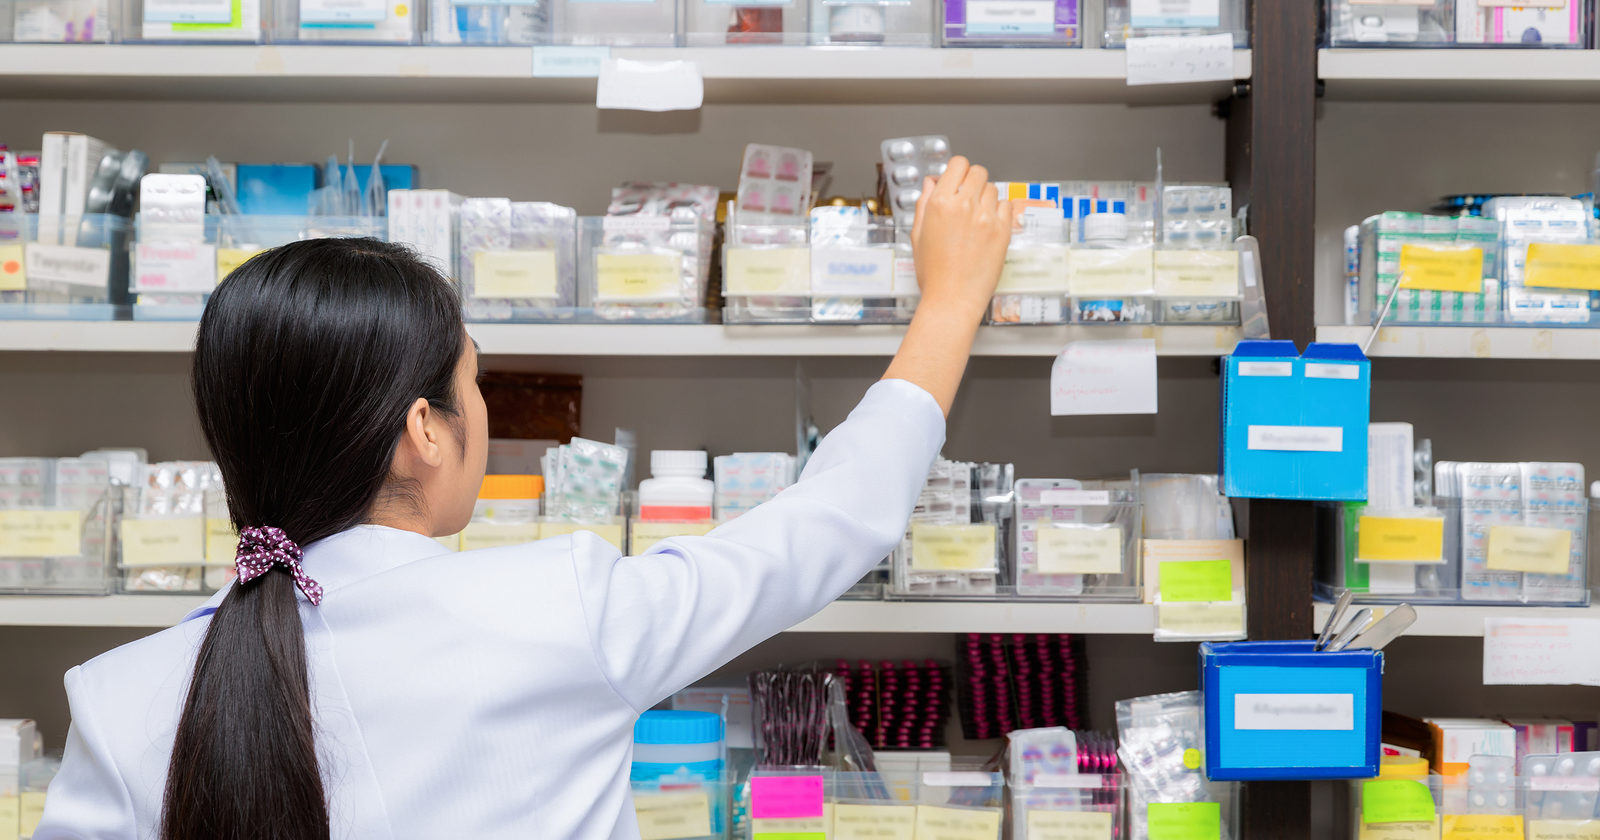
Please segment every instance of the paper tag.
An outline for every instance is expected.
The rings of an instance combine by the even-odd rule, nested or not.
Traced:
[[[969,771],[934,771],[922,773],[922,785],[930,787],[953,787],[986,788],[995,785],[993,776],[987,772]]]
[[[1102,490],[1058,489],[1041,490],[1040,497],[1040,504],[1054,506],[1072,506],[1089,507],[1098,506],[1102,507],[1110,505],[1110,491]]]
[[[20,801],[13,788],[12,792],[0,793],[0,840],[16,840],[20,835],[16,832],[20,826]]]
[[[1247,430],[1247,448],[1251,450],[1313,452],[1343,452],[1342,440],[1343,427],[1291,426],[1262,426],[1250,425]]]
[[[1068,289],[1072,295],[1082,297],[1112,297],[1152,294],[1154,289],[1154,280],[1152,250],[1146,247],[1103,249],[1075,249],[1070,251]]]
[[[187,23],[228,23],[232,22],[233,8],[232,0],[145,0],[143,10],[145,22]]]
[[[1030,840],[1113,840],[1113,817],[1112,813],[1096,811],[1080,812],[1042,810],[1034,808],[1028,810],[1026,820],[1026,837]]]
[[[1432,824],[1436,816],[1436,807],[1432,793],[1426,783],[1412,780],[1366,780],[1361,783],[1361,820],[1368,824],[1401,823],[1417,823]]]
[[[1199,561],[1164,561],[1159,564],[1159,590],[1161,602],[1166,603],[1197,602],[1226,602],[1233,599],[1232,563],[1228,560],[1203,560]]]
[[[1593,655],[1600,647],[1600,619],[1542,619],[1486,618],[1483,654],[1483,685],[1583,685],[1600,686],[1600,658]]]
[[[1527,249],[1524,285],[1533,287],[1600,291],[1600,245],[1561,243],[1531,243]]]
[[[1568,529],[1497,525],[1489,529],[1486,565],[1489,570],[1524,572],[1547,574],[1567,574],[1572,564],[1571,548],[1572,532]]]
[[[810,838],[814,840],[827,840],[827,815],[828,805],[824,803],[825,816],[808,818],[788,819],[751,819],[751,837],[763,840],[800,840],[800,838]]]
[[[1044,574],[1123,574],[1123,536],[1121,528],[1114,525],[1106,527],[1055,526],[1042,523],[1036,532],[1037,538],[1036,552],[1038,572]]]
[[[833,806],[833,830],[829,840],[915,840],[916,809],[910,806],[890,805],[867,805],[840,803]]]
[[[1204,28],[1220,26],[1220,0],[1129,0],[1131,25],[1136,28]]]
[[[216,275],[219,283],[224,280],[238,267],[255,255],[262,252],[258,249],[219,248],[216,251],[217,264]]]
[[[596,255],[596,300],[602,302],[668,302],[680,300],[683,295],[681,286],[683,257],[679,254],[613,254],[601,253]]]
[[[805,247],[762,248],[725,247],[724,296],[729,297],[760,295],[809,295],[811,291],[811,252]]]
[[[532,51],[532,77],[537,78],[595,78],[599,76],[604,62],[610,55],[610,48],[606,46],[533,46]]]
[[[136,247],[135,290],[150,292],[169,292],[210,293],[217,284],[217,258],[214,245],[194,242],[162,242],[158,243],[139,243]]]
[[[1361,369],[1359,365],[1334,363],[1313,363],[1307,362],[1304,367],[1305,375],[1307,379],[1329,379],[1354,381],[1360,379]]]
[[[215,518],[206,518],[205,523],[205,556],[207,565],[220,566],[233,566],[236,560],[239,538],[229,519]]]
[[[704,85],[698,66],[694,61],[642,61],[626,59],[607,58],[602,60],[597,86],[596,107],[600,109],[636,110],[654,112],[698,109],[703,105]]]
[[[1528,790],[1538,792],[1561,792],[1600,793],[1600,779],[1586,776],[1580,777],[1564,777],[1534,776],[1527,779]]]
[[[1559,820],[1533,820],[1528,823],[1528,840],[1600,840],[1600,819],[1567,821]]]
[[[1238,730],[1261,731],[1354,731],[1354,697],[1349,694],[1325,694],[1236,694],[1234,700],[1234,728]]]
[[[1485,815],[1481,814],[1461,815],[1445,814],[1442,818],[1442,829],[1441,840],[1478,840],[1482,838],[1501,838],[1505,840],[1524,840],[1524,823],[1522,815]]]
[[[1198,803],[1148,803],[1146,811],[1148,840],[1221,840],[1221,812],[1219,803],[1202,802]]]
[[[23,245],[0,245],[0,292],[11,291],[25,291],[27,287],[25,266],[26,262]]]
[[[1008,250],[995,294],[1064,294],[1069,286],[1069,251],[1065,246],[1014,246]],[[1051,0],[1044,0],[1046,6],[1051,6]],[[972,9],[975,3],[969,2],[968,9]]]
[[[824,791],[822,775],[788,776],[758,776],[750,777],[751,799],[751,816],[755,819],[791,819],[819,817],[823,816]]]
[[[1002,813],[998,810],[984,809],[967,809],[920,805],[916,809],[916,824],[915,837],[919,840],[999,840]]]
[[[997,565],[995,548],[996,530],[994,524],[942,525],[923,523],[912,523],[912,553],[911,568],[918,570],[981,571],[994,570]]]
[[[82,512],[74,510],[30,511],[22,510],[0,510],[0,557],[12,558],[25,557],[66,557],[82,555]]]
[[[1358,827],[1357,840],[1438,840],[1440,832],[1439,820],[1435,819],[1427,822],[1407,822],[1376,824],[1362,823]]]
[[[826,247],[813,249],[811,260],[811,286],[813,295],[871,296],[892,294],[894,285],[894,250],[889,248],[851,247]]]
[[[540,538],[540,525],[536,523],[502,523],[472,522],[467,525],[460,534],[462,551],[467,551],[525,544],[535,541]]]
[[[476,252],[473,257],[473,298],[559,298],[557,256],[554,250],[536,249],[532,250],[501,250]]]
[[[998,35],[1003,34],[1048,35],[1053,33],[1055,25],[1055,0],[967,0],[965,32],[970,35]]]
[[[379,23],[387,19],[387,0],[299,0],[301,25],[316,24]]]
[[[542,522],[539,526],[539,540],[581,532],[592,532],[621,551],[624,547],[623,526],[619,524],[583,524],[567,522]]]
[[[26,248],[25,273],[35,287],[47,284],[58,284],[88,287],[103,290],[107,289],[110,273],[110,251],[104,249],[53,245],[31,244]]]
[[[1104,779],[1099,775],[1095,774],[1060,773],[1037,773],[1034,777],[1033,786],[1037,788],[1087,790],[1099,790],[1105,785]],[[1156,710],[1159,714],[1159,703]]]
[[[120,526],[121,546],[121,567],[192,565],[203,565],[205,560],[205,520],[200,517],[177,517],[165,519],[123,519]]]
[[[1129,339],[1112,341],[1080,341],[1069,343],[1053,363],[1051,374],[1051,415],[1157,414],[1157,377],[1156,348],[1154,339]]]
[[[1126,39],[1127,85],[1140,85],[1233,80],[1233,34],[1223,33],[1217,35],[1133,37]]]
[[[716,527],[715,522],[694,523],[633,520],[631,524],[630,553],[634,555],[643,554],[660,541],[673,537],[686,536],[704,536]]]
[[[683,840],[687,838],[700,838],[712,835],[710,795],[703,791],[672,793],[646,793],[635,791],[633,798],[641,840]]]
[[[1444,522],[1443,518],[1360,516],[1358,523],[1357,562],[1373,563],[1437,564],[1445,562],[1443,555]]]
[[[1242,377],[1289,377],[1293,375],[1293,362],[1275,362],[1241,361],[1236,364],[1237,374]]]
[[[20,794],[20,833],[22,837],[32,837],[41,823],[46,802],[46,793],[37,791],[25,791]]]
[[[1244,603],[1197,603],[1165,603],[1157,605],[1157,627],[1165,633],[1196,638],[1223,638],[1242,637],[1245,633]]]
[[[1162,250],[1154,253],[1154,281],[1156,295],[1171,297],[1233,298],[1240,297],[1239,256],[1237,251],[1222,251],[1190,250],[1172,251]]]
[[[1410,244],[1402,244],[1399,262],[1400,288],[1481,294],[1483,290],[1483,256],[1481,248],[1449,248]]]

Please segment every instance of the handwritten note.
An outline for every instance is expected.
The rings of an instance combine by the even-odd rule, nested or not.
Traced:
[[[1069,343],[1053,363],[1051,378],[1051,414],[1057,416],[1072,415],[1155,414],[1157,410],[1157,380],[1156,349],[1154,339],[1131,339],[1115,341],[1082,341]]]
[[[698,65],[691,61],[647,61],[607,58],[602,61],[597,84],[596,107],[602,109],[636,110],[654,112],[698,109],[703,105],[704,87]]]
[[[1204,36],[1165,36],[1128,38],[1126,42],[1127,84],[1131,86],[1211,81],[1230,81],[1234,79],[1233,56],[1233,35],[1224,33]]]
[[[1593,654],[1600,645],[1600,619],[1544,619],[1486,618],[1485,623],[1482,682],[1486,685],[1581,685],[1600,686],[1600,659]]]

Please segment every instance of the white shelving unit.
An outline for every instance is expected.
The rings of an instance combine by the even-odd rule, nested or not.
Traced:
[[[1319,51],[1319,75],[1326,83],[1326,96],[1335,100],[1474,101],[1600,101],[1600,52],[1588,50],[1506,48],[1502,49],[1326,49]]]
[[[543,356],[715,356],[892,357],[905,330],[901,325],[767,325],[521,324],[471,324],[468,328],[485,354]],[[1145,326],[1074,326],[994,327],[982,329],[975,352],[978,356],[1047,357],[1056,356],[1067,342],[1088,339],[1154,338],[1160,354],[1168,356],[1217,356],[1229,353],[1240,337],[1237,326]],[[65,351],[125,353],[187,353],[193,349],[196,325],[185,322],[102,322],[0,321],[0,351]]]
[[[1600,360],[1600,329],[1470,326],[1384,326],[1367,351],[1371,357],[1415,358]],[[1317,328],[1318,341],[1364,344],[1371,333],[1371,328],[1362,326],[1326,326]]]

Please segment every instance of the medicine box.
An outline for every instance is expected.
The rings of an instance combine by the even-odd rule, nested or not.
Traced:
[[[1291,341],[1242,341],[1224,361],[1222,423],[1222,468],[1225,495],[1230,497],[1320,500],[1329,501],[1358,500],[1366,498],[1370,376],[1370,363],[1356,345],[1312,343],[1299,355]]]
[[[1512,758],[1516,757],[1516,731],[1512,726],[1494,720],[1476,719],[1429,718],[1425,720],[1430,730],[1434,745],[1432,771],[1447,777],[1460,776],[1467,772],[1469,760],[1474,756],[1498,756]]]
[[[1382,652],[1369,650],[1315,651],[1311,641],[1204,643],[1200,645],[1200,681],[1204,699],[1205,761],[1206,776],[1213,781],[1341,779],[1376,777],[1380,760]]]

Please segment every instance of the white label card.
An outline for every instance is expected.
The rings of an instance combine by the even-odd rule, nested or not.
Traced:
[[[704,93],[703,80],[697,64],[692,61],[641,61],[626,59],[605,58],[602,62],[597,86],[596,107],[601,109],[634,110],[657,112],[698,109],[703,105]]]
[[[1169,36],[1128,38],[1126,42],[1127,84],[1132,85],[1166,84],[1211,81],[1230,81],[1234,79],[1233,58],[1233,35],[1225,34],[1203,36]]]
[[[1305,363],[1306,378],[1320,379],[1358,380],[1360,376],[1360,366],[1352,364],[1322,363]]]
[[[894,250],[889,248],[851,247],[827,247],[813,250],[811,257],[812,295],[890,295],[894,287]]]
[[[1354,697],[1348,694],[1239,694],[1235,696],[1234,725],[1237,730],[1298,731],[1352,731],[1354,727]]]
[[[1254,362],[1240,361],[1237,366],[1238,375],[1245,377],[1288,377],[1292,375],[1293,367],[1292,362]]]
[[[1157,414],[1157,371],[1155,342],[1152,338],[1114,341],[1081,341],[1069,343],[1053,364],[1051,378],[1051,415],[1056,415]]]
[[[1342,441],[1343,428],[1339,427],[1297,426],[1252,426],[1247,427],[1247,447],[1251,450],[1310,452],[1343,452]]]
[[[36,288],[48,284],[93,287],[102,292],[107,290],[110,266],[110,251],[103,249],[55,245],[29,244],[25,252],[25,274]]]
[[[232,23],[232,4],[231,0],[144,0],[144,21],[149,22],[182,23]]]
[[[532,77],[537,78],[595,78],[599,76],[604,62],[610,55],[610,48],[606,46],[533,46],[532,51]]]
[[[1105,506],[1110,504],[1110,491],[1102,490],[1052,489],[1040,491],[1040,503],[1046,505],[1083,506]]]
[[[134,287],[141,292],[209,293],[217,286],[215,245],[195,242],[157,242],[137,244]]]
[[[966,7],[966,33],[971,34],[1038,34],[1047,35],[1053,32],[1055,16],[1055,0],[968,0]]]
[[[1600,686],[1600,658],[1593,654],[1600,647],[1600,619],[1546,619],[1486,618],[1485,623],[1482,682],[1486,685],[1579,685]]]
[[[387,18],[388,0],[300,0],[300,19],[302,24],[329,24],[374,23],[382,22]]]
[[[1141,28],[1182,27],[1214,27],[1220,25],[1220,0],[1129,0],[1132,27]]]

